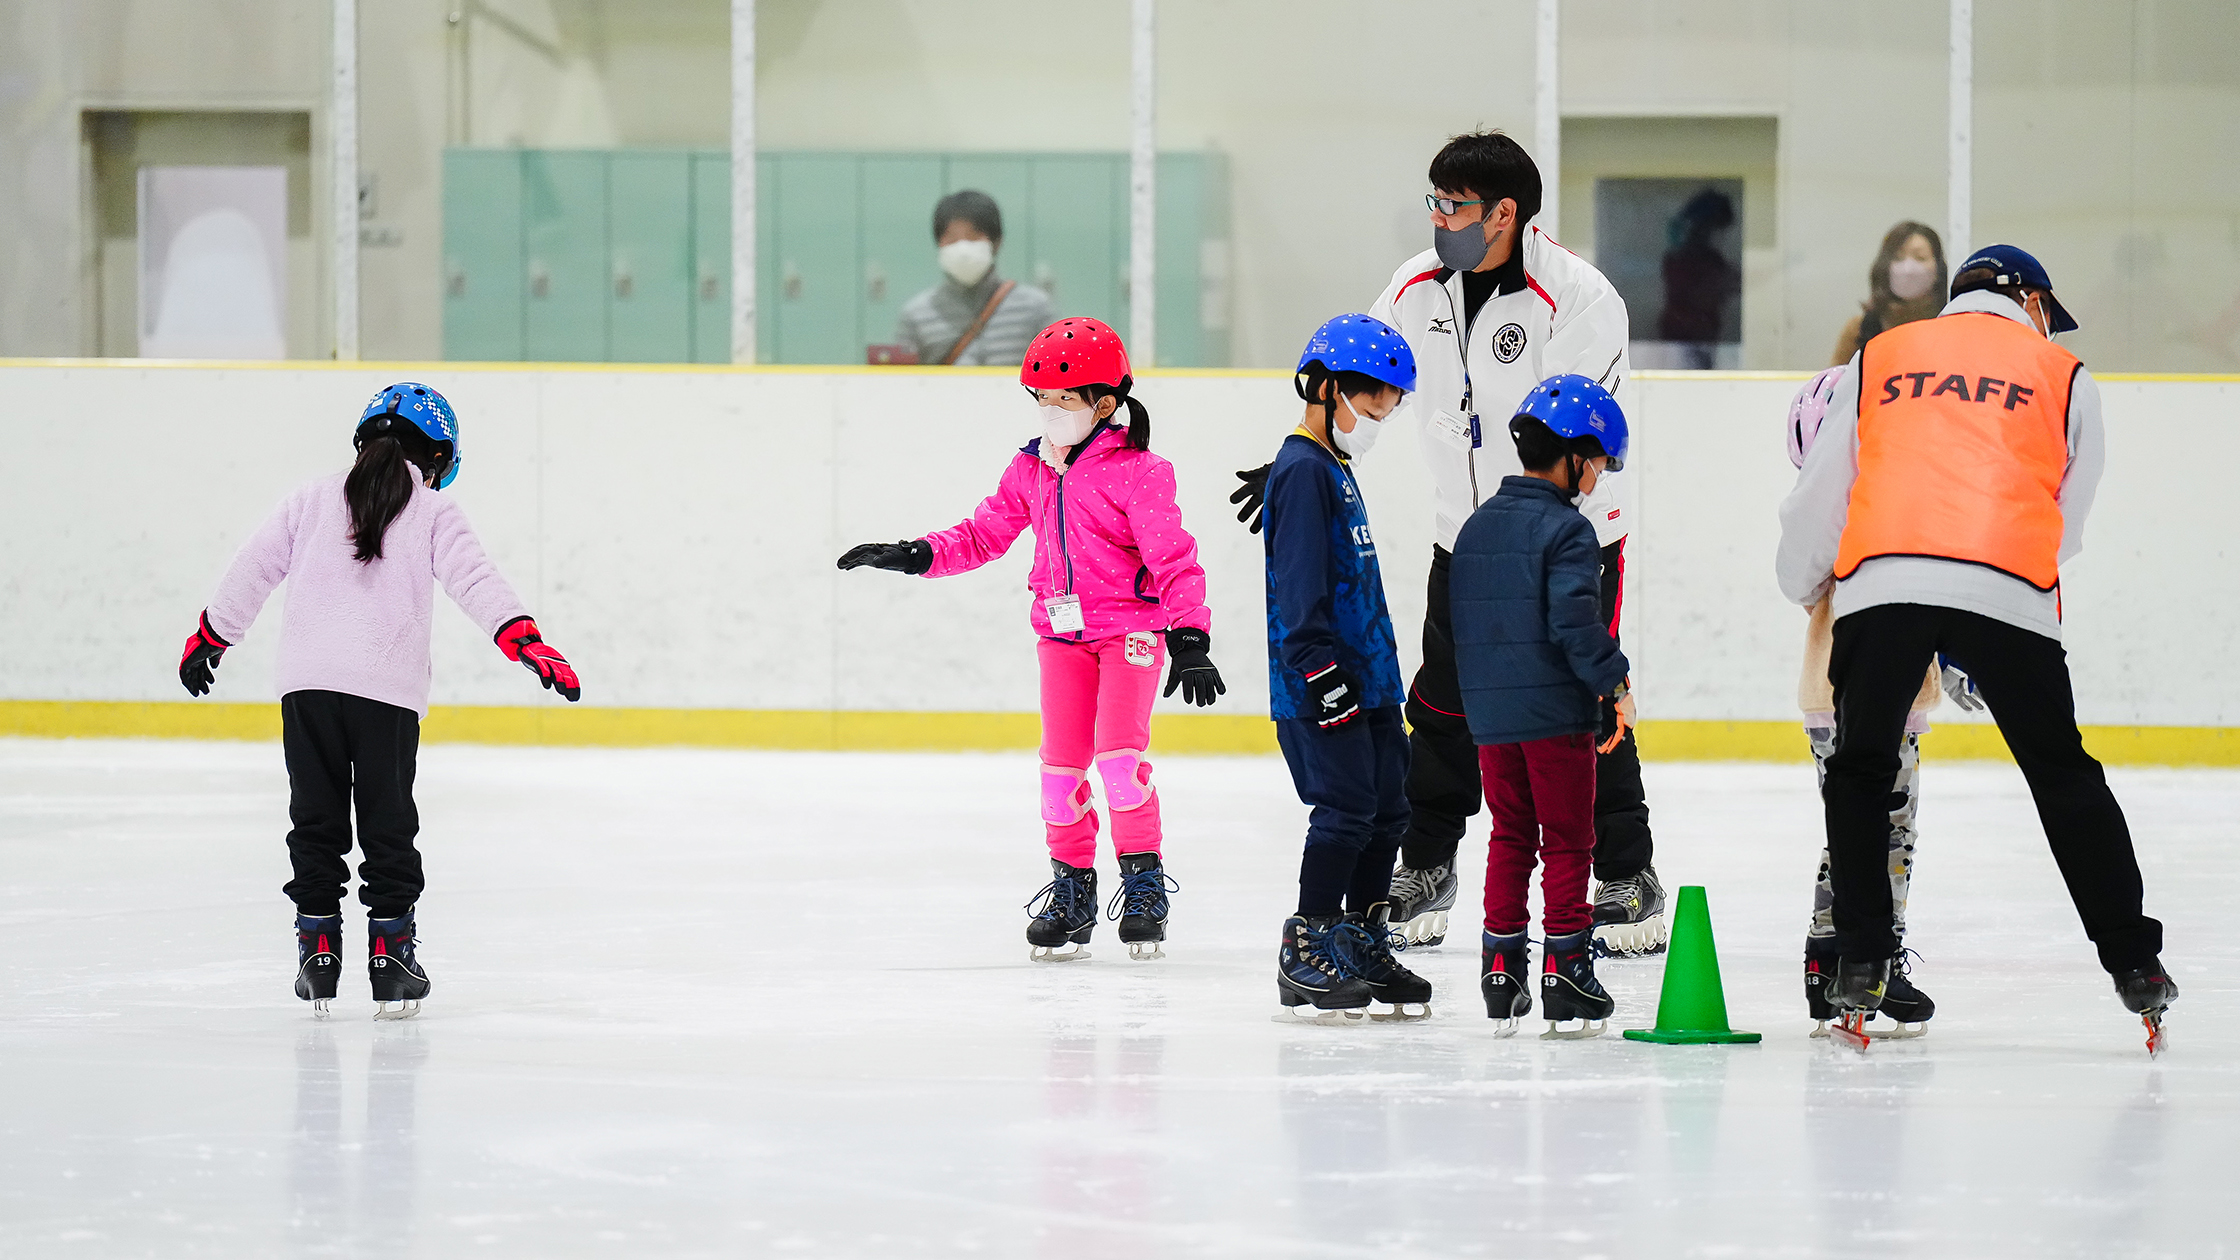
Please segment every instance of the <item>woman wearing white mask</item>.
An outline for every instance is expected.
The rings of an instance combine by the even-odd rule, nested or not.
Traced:
[[[1869,272],[1870,296],[1859,315],[1847,322],[1836,346],[1831,366],[1845,365],[1866,341],[1893,326],[1936,316],[1942,308],[1949,279],[1941,241],[1935,230],[1919,222],[1905,221],[1894,226],[1885,237]]]
[[[1000,210],[991,196],[975,190],[961,190],[944,196],[933,211],[933,232],[944,280],[907,301],[899,314],[896,342],[923,364],[974,366],[1018,366],[1031,337],[1054,319],[1049,297],[1038,289],[1000,278],[995,265],[1003,234]]]

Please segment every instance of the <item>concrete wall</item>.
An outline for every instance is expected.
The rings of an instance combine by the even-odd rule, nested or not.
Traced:
[[[984,371],[509,370],[420,366],[460,409],[468,461],[454,493],[549,635],[582,669],[588,706],[875,711],[1033,711],[1037,689],[1023,587],[1027,545],[985,571],[936,582],[832,566],[848,543],[916,536],[966,515],[1034,424],[1007,375]],[[0,699],[185,700],[174,675],[179,647],[235,548],[294,484],[347,466],[349,425],[372,390],[403,373],[393,367],[190,367],[0,364],[0,443],[39,455],[0,502]],[[1774,589],[1775,509],[1792,482],[1781,430],[1794,378],[1679,374],[1642,378],[1636,416],[1641,522],[1631,546],[1625,629],[1647,718],[1773,721],[1792,718],[1804,617]],[[2082,556],[2064,573],[2070,648],[2083,720],[2106,725],[2240,725],[2240,673],[2203,666],[2233,655],[2240,612],[2218,496],[2187,489],[2185,469],[2218,469],[2240,455],[2240,383],[2109,382],[2109,470]],[[1285,380],[1268,374],[1152,375],[1143,389],[1210,577],[1215,654],[1232,688],[1220,712],[1266,713],[1262,546],[1230,519],[1231,470],[1266,460],[1299,415]],[[1361,468],[1403,653],[1412,671],[1432,529],[1413,419]],[[437,613],[436,703],[524,705],[541,697],[462,615]],[[266,700],[282,594],[222,669],[217,700]]]

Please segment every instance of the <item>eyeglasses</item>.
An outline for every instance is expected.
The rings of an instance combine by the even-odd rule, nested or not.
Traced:
[[[1433,194],[1427,194],[1425,200],[1428,208],[1443,215],[1454,215],[1461,207],[1486,204],[1485,199],[1469,200],[1461,200],[1440,197]]]

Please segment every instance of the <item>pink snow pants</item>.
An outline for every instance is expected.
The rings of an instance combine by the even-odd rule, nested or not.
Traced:
[[[1075,642],[1042,638],[1038,644],[1042,726],[1041,760],[1042,814],[1050,856],[1073,867],[1093,866],[1099,820],[1090,803],[1093,777],[1110,812],[1115,853],[1159,853],[1161,838],[1160,810],[1147,757],[1150,716],[1167,660],[1163,636],[1155,632],[1131,632],[1095,641]]]

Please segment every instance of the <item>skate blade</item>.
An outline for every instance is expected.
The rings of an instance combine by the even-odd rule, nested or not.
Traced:
[[[1607,924],[1598,926],[1593,930],[1592,949],[1597,958],[1629,958],[1649,956],[1665,953],[1668,941],[1668,926],[1662,913],[1636,924]]]
[[[318,1020],[328,1020],[331,1014],[330,1005],[331,999],[321,998],[311,1000],[312,1013],[314,1018]]]
[[[1843,1018],[1828,1029],[1831,1042],[1851,1048],[1861,1055],[1865,1054],[1872,1039],[1864,1029],[1864,1013]]]
[[[1282,1008],[1272,1018],[1275,1023],[1304,1027],[1355,1027],[1368,1025],[1372,1019],[1366,1008],[1323,1010],[1307,1006]]]
[[[1903,1024],[1891,1029],[1866,1028],[1862,1030],[1866,1038],[1871,1041],[1916,1039],[1925,1036],[1928,1030],[1927,1022]],[[1824,1040],[1832,1038],[1833,1033],[1828,1020],[1819,1020],[1808,1036],[1813,1039]]]
[[[1602,1036],[1608,1021],[1580,1019],[1576,1028],[1567,1029],[1562,1026],[1563,1021],[1549,1020],[1547,1031],[1541,1034],[1541,1040],[1583,1040]]]
[[[1069,962],[1089,959],[1092,955],[1086,947],[1072,942],[1064,947],[1032,946],[1030,950],[1030,960],[1041,962]]]
[[[2158,1058],[2168,1047],[2168,1038],[2160,1011],[2142,1014],[2142,1023],[2147,1032],[2146,1047],[2151,1058]]]
[[[414,1018],[420,1011],[420,1001],[416,999],[404,999],[395,1001],[378,1001],[374,1019],[384,1021],[400,1020]]]
[[[1448,932],[1450,912],[1442,910],[1423,913],[1398,926],[1397,930],[1409,947],[1428,948],[1442,943]]]
[[[1162,947],[1163,942],[1156,941],[1128,942],[1129,958],[1134,961],[1150,961],[1166,958]]]
[[[1520,1029],[1520,1018],[1503,1018],[1493,1020],[1493,1036],[1498,1039],[1507,1039],[1515,1036]]]
[[[1378,1022],[1421,1022],[1431,1018],[1431,1010],[1428,1002],[1420,1003],[1401,1003],[1389,1004],[1384,1011],[1370,1010],[1369,1019]]]

